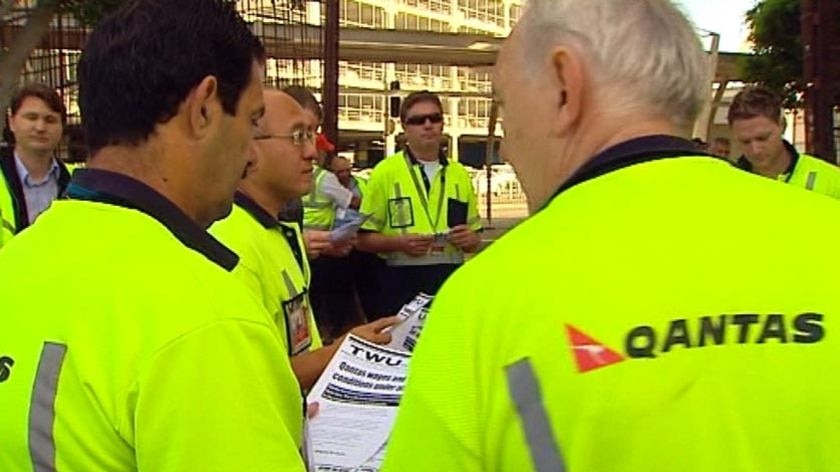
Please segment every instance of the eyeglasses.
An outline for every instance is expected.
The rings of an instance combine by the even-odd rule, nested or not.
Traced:
[[[291,138],[292,142],[295,146],[303,146],[308,143],[314,143],[315,141],[316,133],[310,130],[296,130],[289,134],[274,135],[270,134],[262,134],[258,131],[255,132],[254,140],[283,139]]]
[[[432,113],[434,114],[417,115],[405,118],[405,124],[410,125],[424,125],[427,120],[434,124],[438,124],[443,122],[443,115],[440,113]]]

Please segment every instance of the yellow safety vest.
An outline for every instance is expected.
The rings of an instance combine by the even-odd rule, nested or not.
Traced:
[[[830,471],[840,465],[840,382],[835,374],[840,367],[839,306],[836,277],[840,256],[832,249],[840,229],[840,203],[732,169],[728,163],[706,157],[678,157],[691,151],[689,141],[653,137],[625,143],[602,155],[601,165],[589,168],[588,177],[559,193],[547,206],[501,238],[454,274],[438,293],[411,362],[408,384],[388,448],[383,472],[458,471],[716,472]],[[732,245],[721,233],[751,235],[748,244]]]
[[[29,226],[24,208],[19,204],[25,198],[22,192],[20,181],[12,183],[12,179],[19,179],[13,155],[0,157],[0,249],[9,242],[15,234]],[[59,166],[58,197],[64,192],[71,175],[75,169],[68,166],[61,161],[57,161]]]
[[[17,232],[16,227],[17,226],[15,213],[15,209],[13,197],[5,178],[0,174],[0,248],[7,244]]]
[[[469,174],[461,164],[442,159],[441,166],[427,188],[425,184],[426,177],[421,165],[406,152],[400,152],[381,161],[375,168],[370,177],[361,206],[360,213],[372,215],[362,228],[389,236],[409,234],[438,235],[441,240],[438,250],[421,257],[411,257],[401,253],[382,254],[388,265],[395,266],[454,264],[464,263],[464,254],[458,248],[445,242],[445,235],[449,230],[449,206],[462,206],[465,218],[463,222],[475,230],[481,229],[475,194]]]
[[[796,163],[791,172],[779,176],[777,179],[783,181],[795,186],[834,198],[840,199],[840,168],[813,156],[805,154],[799,154]]]
[[[304,228],[308,229],[323,230],[328,230],[332,229],[335,218],[335,207],[334,203],[321,189],[321,184],[328,171],[316,166],[314,170],[314,178],[311,192],[305,195],[302,199],[304,210]]]

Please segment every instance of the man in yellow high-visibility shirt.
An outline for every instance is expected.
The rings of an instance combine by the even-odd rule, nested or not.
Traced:
[[[231,273],[238,257],[204,230],[230,212],[236,187],[248,165],[247,150],[254,136],[254,125],[263,113],[263,46],[230,4],[221,0],[134,0],[105,18],[89,37],[79,63],[79,102],[91,155],[86,168],[75,172],[68,189],[68,199],[55,201],[34,226],[14,238],[0,253],[0,469],[4,472],[55,471],[283,471],[302,472],[303,401],[281,337],[269,313]],[[50,270],[31,270],[42,264]]]
[[[453,274],[437,295],[412,358],[406,387],[382,471],[631,472],[830,471],[840,463],[840,383],[834,374],[840,366],[840,337],[836,336],[840,305],[835,276],[840,254],[832,249],[840,229],[840,202],[742,172],[719,158],[700,154],[687,138],[709,89],[706,58],[693,26],[670,0],[531,0],[499,55],[494,74],[494,91],[504,111],[505,140],[501,152],[516,170],[534,214]],[[732,245],[721,233],[755,235],[748,245]]]
[[[40,214],[49,207],[53,200],[63,194],[70,179],[70,172],[65,164],[55,156],[55,150],[62,136],[66,115],[65,105],[56,91],[42,84],[30,83],[21,88],[12,100],[10,108],[9,127],[15,142],[10,154],[0,156],[0,249],[15,235],[31,225]]]
[[[756,174],[835,198],[840,198],[840,168],[816,157],[801,153],[790,143],[783,138],[785,122],[782,112],[781,100],[776,94],[763,87],[749,87],[738,93],[729,108],[728,119],[734,136],[741,146],[744,154],[737,162],[738,167]]]
[[[449,160],[444,153],[442,146],[444,119],[442,102],[436,94],[426,91],[409,94],[401,104],[400,116],[407,142],[406,149],[379,162],[371,174],[360,212],[371,216],[364,224],[357,243],[360,250],[379,254],[384,261],[379,277],[379,306],[375,317],[395,313],[419,292],[434,294],[451,273],[463,264],[466,253],[474,252],[479,248],[481,224],[471,178],[463,165]]]
[[[327,347],[323,347],[309,298],[310,271],[299,226],[295,223],[282,223],[277,218],[286,203],[300,197],[310,188],[315,154],[314,130],[307,121],[302,108],[292,97],[280,91],[265,91],[266,112],[257,125],[258,133],[249,150],[253,163],[239,187],[231,214],[211,227],[210,232],[241,257],[234,272],[262,302],[267,311],[273,316],[291,358],[292,367],[303,389],[307,390],[312,387],[338,348],[340,340]],[[388,343],[391,335],[380,332],[397,321],[396,316],[354,328],[353,333],[374,343]]]

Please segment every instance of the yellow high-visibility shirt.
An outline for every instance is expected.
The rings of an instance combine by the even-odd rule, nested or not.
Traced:
[[[733,169],[727,162],[693,154],[691,142],[662,135],[633,140],[604,151],[575,175],[545,207],[501,238],[450,277],[435,299],[409,368],[408,383],[386,454],[383,472],[456,471],[718,472],[832,471],[840,464],[840,380],[840,337],[836,337],[840,306],[836,278],[840,255],[834,248],[840,229],[840,203]],[[722,233],[745,235],[745,244],[733,245]]]
[[[259,302],[231,273],[237,257],[187,217],[178,207],[142,183],[118,174],[97,170],[77,170],[68,191],[72,199],[55,201],[32,228],[15,237],[0,253],[0,446],[0,470],[6,472],[57,471],[304,471],[299,451],[303,418],[302,397],[281,338],[273,322]]]

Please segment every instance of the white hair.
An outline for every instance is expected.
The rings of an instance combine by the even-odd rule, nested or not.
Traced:
[[[550,64],[550,50],[561,44],[577,50],[586,57],[593,78],[600,87],[601,99],[611,107],[622,107],[622,111],[646,110],[660,114],[681,128],[690,128],[698,114],[704,99],[710,92],[709,65],[695,29],[678,7],[668,0],[529,0],[525,13],[517,26],[524,40],[523,46],[529,61],[543,68]]]

